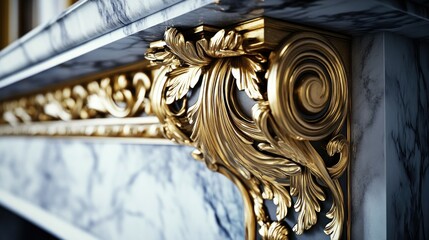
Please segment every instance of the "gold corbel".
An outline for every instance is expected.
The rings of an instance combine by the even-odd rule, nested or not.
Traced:
[[[280,32],[281,24],[272,24],[282,37],[277,36],[271,41],[264,35],[266,19],[257,19],[228,30],[219,30],[209,39],[203,38],[193,41],[187,41],[185,35],[175,28],[168,29],[161,45],[159,41],[147,51],[146,58],[162,67],[154,80],[151,96],[152,109],[161,122],[165,136],[173,141],[195,147],[194,158],[205,162],[210,169],[220,172],[235,182],[243,194],[246,208],[246,235],[248,239],[256,239],[256,228],[263,239],[287,239],[291,232],[300,235],[317,223],[321,202],[325,201],[327,193],[331,195],[333,203],[326,216],[330,221],[325,228],[325,233],[335,240],[342,238],[346,216],[344,195],[339,180],[349,165],[349,144],[346,123],[348,115],[348,89],[346,65],[343,57],[330,41],[337,36],[324,36],[318,32],[286,26],[286,31]],[[293,204],[299,218],[294,226],[288,226],[284,220]],[[275,219],[271,219],[264,204],[267,200],[272,201],[277,207]],[[250,109],[244,109],[237,95],[243,92],[254,106]],[[330,158],[338,159],[336,164],[326,165]],[[324,149],[316,149],[315,142],[324,145]],[[345,40],[340,38],[340,46]]]

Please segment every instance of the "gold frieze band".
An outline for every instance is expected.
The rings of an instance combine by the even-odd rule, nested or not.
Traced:
[[[115,70],[111,73],[88,78],[77,83],[52,88],[39,93],[35,93],[9,100],[0,103],[0,135],[63,136],[85,136],[164,139],[158,119],[152,117],[149,96],[152,81],[146,72],[151,74],[148,61],[133,65]]]
[[[2,115],[1,123],[7,123],[13,126],[19,123],[27,123],[45,121],[59,120],[66,121],[80,119],[102,118],[109,116],[119,118],[138,116],[145,110],[150,112],[150,105],[147,97],[150,88],[151,82],[148,76],[142,72],[136,72],[128,76],[124,74],[118,74],[89,82],[60,88],[54,90],[23,97],[1,103],[0,111]]]
[[[202,26],[191,31],[182,32],[174,28],[167,29],[163,40],[152,43],[146,54],[151,63],[145,62],[138,71],[119,73],[71,86],[65,87],[2,102],[0,106],[1,120],[0,135],[109,136],[147,138],[163,136],[177,143],[195,147],[194,158],[205,162],[208,167],[223,174],[232,180],[242,192],[246,211],[246,239],[256,239],[259,233],[263,239],[287,239],[292,234],[301,235],[318,223],[318,218],[325,217],[329,219],[324,232],[335,240],[342,239],[349,214],[344,196],[345,188],[340,184],[349,166],[349,99],[348,90],[349,42],[346,37],[264,18],[259,18],[225,29]],[[285,221],[292,207],[297,213],[296,221],[291,227]],[[330,209],[325,216],[320,215],[322,203],[331,198]],[[275,217],[270,217],[266,203],[272,202],[276,208]]]

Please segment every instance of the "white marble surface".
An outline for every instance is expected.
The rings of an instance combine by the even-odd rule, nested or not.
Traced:
[[[37,227],[41,228],[51,235],[61,239],[66,239],[93,240],[99,239],[81,229],[46,211],[31,202],[15,196],[6,191],[5,191],[0,188],[0,201],[1,209],[5,212],[4,208],[16,215],[21,217],[29,222],[37,222]],[[32,233],[26,231],[19,227],[22,223],[18,220],[3,216],[4,212],[0,217],[1,226],[0,231],[0,239],[22,239],[24,234],[28,236],[32,235]]]
[[[353,46],[352,121],[353,144],[352,177],[352,238],[363,239],[429,239],[429,233],[429,182],[429,44],[419,40],[414,40],[390,33],[382,33],[354,39]]]
[[[385,41],[386,62],[385,66],[386,78],[386,143],[387,199],[388,239],[429,239],[429,103],[429,43],[425,43],[392,34],[386,34]]]
[[[27,138],[0,138],[0,188],[18,197],[26,200],[102,239],[244,239],[243,205],[240,193],[230,181],[221,175],[210,171],[201,163],[194,160],[190,157],[191,148],[176,146],[126,145],[114,143],[84,143],[80,141],[54,139],[34,138],[29,141]]]
[[[0,52],[0,88],[7,86],[66,62],[91,52],[97,49],[101,49],[108,44],[118,41],[136,33],[167,22],[181,15],[202,7],[213,2],[212,0],[166,0],[162,1],[152,0],[125,1],[111,0],[100,0],[92,1],[86,0],[77,3],[57,18],[46,24],[35,29]],[[80,76],[88,71],[81,65],[86,65],[90,72],[99,71],[100,66],[96,64],[108,60],[113,61],[114,65],[106,67],[118,66],[122,64],[137,61],[139,56],[143,56],[147,43],[137,37],[137,43],[135,38],[126,39],[125,43],[131,41],[138,45],[138,51],[130,55],[129,44],[125,49],[121,44],[115,45],[118,51],[113,56],[109,56],[109,51],[100,51],[94,56],[87,58],[81,63],[79,72]],[[58,73],[50,75],[49,83],[56,80],[51,78]],[[66,72],[61,73],[68,76]]]
[[[0,53],[0,77],[8,75],[14,71],[42,60],[89,40],[128,24],[134,21],[152,14],[183,0],[166,0],[160,1],[142,0],[128,1],[106,0],[98,0],[94,1],[84,0],[76,4],[56,18],[45,24],[40,26],[25,36],[9,46]]]
[[[352,224],[352,239],[386,239],[386,177],[385,166],[386,162],[385,155],[385,86],[384,81],[385,77],[384,72],[384,33],[367,35],[353,40],[352,55],[352,130],[352,160],[351,164]]]

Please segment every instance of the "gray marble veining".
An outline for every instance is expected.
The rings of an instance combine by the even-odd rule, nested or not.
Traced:
[[[387,190],[388,196],[387,201],[388,239],[429,239],[429,133],[429,44],[392,34],[386,34],[386,61],[385,65],[386,77],[386,152]]]
[[[145,17],[179,2],[183,0],[174,0],[152,1],[142,0],[136,1],[98,0],[94,1],[84,0],[79,2],[56,18],[44,25],[39,27],[9,46],[0,53],[0,77],[5,76],[15,71],[40,61],[102,35],[139,19]],[[18,56],[15,52],[21,53]]]
[[[419,40],[414,40],[390,33],[382,33],[354,39],[353,46],[352,111],[353,150],[352,155],[352,237],[359,239],[427,239],[429,235],[429,195],[427,190],[429,186],[429,78],[429,44]]]
[[[64,71],[48,77],[51,83],[59,80],[102,70],[101,66],[111,67],[137,61],[136,56],[142,55],[145,48],[140,48],[128,57],[129,50],[124,52],[123,43],[115,44],[115,52],[103,51],[102,47],[122,39],[129,43],[130,39],[133,44],[139,44],[140,38],[137,43],[135,38],[127,39],[131,34],[156,26],[176,17],[213,2],[209,0],[191,0],[176,2],[179,0],[159,1],[129,1],[125,4],[116,0],[106,1],[99,0],[93,1],[86,0],[78,3],[55,20],[32,31],[0,52],[0,88],[1,88],[46,71],[50,73],[52,68],[60,64],[73,65],[77,63],[69,61],[85,55],[84,61],[78,61],[81,67],[80,71]],[[32,85],[33,89],[41,85],[47,85],[44,81],[39,82],[33,79],[25,82],[21,89],[29,91],[27,85]],[[19,90],[8,89],[1,94],[2,98],[12,93],[16,94]],[[94,55],[86,56],[89,52],[94,52]],[[120,20],[127,15],[127,21]],[[120,12],[121,9],[122,13],[108,14],[112,12]],[[46,75],[41,78],[46,80]],[[100,65],[100,61],[106,64]],[[118,5],[123,6],[118,9]],[[119,15],[123,17],[114,17]],[[71,36],[72,40],[67,37]],[[146,42],[143,46],[147,46]]]
[[[352,64],[352,162],[351,166],[352,208],[352,239],[429,239],[429,195],[427,190],[429,185],[429,132],[428,127],[429,45],[419,41],[377,31],[395,32],[412,38],[429,39],[429,6],[425,0],[406,1],[380,0],[348,1],[337,0],[297,1],[282,0],[250,1],[177,0],[155,1],[84,0],[51,22],[30,33],[0,53],[0,99],[84,75],[142,60],[149,42],[160,39],[167,27],[189,28],[204,24],[226,27],[238,22],[261,16],[265,16],[347,34],[353,35]],[[106,144],[86,144],[67,140],[27,139],[0,139],[0,187],[30,201],[103,239],[131,239],[143,236],[159,239],[242,239],[244,234],[242,200],[236,188],[222,176],[210,172],[201,164],[189,158],[189,148]]]
[[[385,190],[386,181],[385,164],[386,164],[384,144],[385,144],[385,134],[384,130],[385,118],[385,95],[384,72],[383,64],[384,62],[384,34],[372,34],[353,39],[352,60],[352,113],[352,160],[351,164],[352,224],[351,235],[352,239],[386,239],[386,188]]]
[[[84,143],[79,141],[37,138],[30,140],[23,138],[0,138],[0,188],[28,201],[102,239],[148,239],[244,239],[243,201],[239,192],[233,183],[220,174],[212,172],[201,163],[194,160],[190,157],[191,148],[178,146],[129,145],[113,143]]]

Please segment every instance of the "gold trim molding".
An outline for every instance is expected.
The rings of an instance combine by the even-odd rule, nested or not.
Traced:
[[[343,36],[294,25],[266,18],[259,18],[225,29],[203,26],[183,32],[174,28],[167,29],[163,40],[152,43],[146,54],[148,61],[142,65],[143,70],[115,74],[95,80],[6,101],[0,104],[1,122],[0,135],[36,135],[113,136],[146,138],[163,136],[177,143],[195,147],[194,158],[204,162],[211,170],[220,172],[232,180],[242,192],[246,211],[246,239],[256,239],[258,233],[264,239],[287,239],[292,234],[301,235],[318,223],[323,202],[327,199],[333,199],[325,217],[329,219],[324,231],[332,240],[343,239],[349,216],[341,182],[348,186],[347,171],[349,164],[349,97],[348,93],[349,39]],[[285,221],[292,206],[297,213],[296,221],[291,227]],[[267,207],[269,201],[276,206],[275,216],[270,216]],[[159,121],[146,121],[150,115],[156,116]]]
[[[138,138],[163,139],[162,128],[157,119],[152,114],[149,97],[152,81],[148,75],[152,74],[150,65],[147,61],[133,65],[119,68],[112,71],[83,79],[79,79],[68,85],[55,87],[39,92],[32,93],[19,97],[0,102],[0,135],[64,136],[85,137],[115,137]]]
[[[2,117],[0,123],[7,123],[12,126],[22,123],[43,122],[57,120],[67,121],[81,119],[87,119],[109,117],[121,118],[137,116],[145,111],[150,114],[150,106],[147,96],[150,88],[151,82],[148,76],[142,72],[136,72],[130,75],[118,74],[97,80],[56,89],[42,93],[35,94],[8,101],[1,103],[0,113]]]
[[[153,117],[137,117],[135,118],[130,118],[118,119],[110,118],[79,120],[66,122],[62,121],[55,121],[37,122],[29,124],[4,125],[0,125],[0,135],[20,135],[43,136],[49,136],[98,137],[115,137],[138,138],[163,139],[162,128],[157,119]]]

